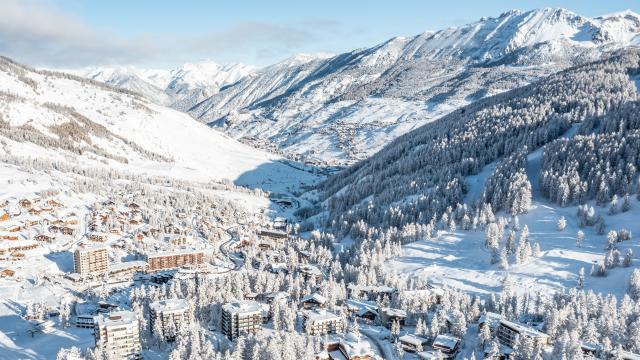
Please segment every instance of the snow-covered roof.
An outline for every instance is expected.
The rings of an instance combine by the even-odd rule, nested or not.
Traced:
[[[93,231],[88,234],[90,236],[94,236],[107,237],[108,235],[107,233],[98,231]]]
[[[340,341],[340,346],[345,352],[349,359],[356,358],[363,358],[368,356],[372,357],[375,355],[373,351],[369,342],[362,340],[361,336],[351,332],[344,335]]]
[[[302,298],[301,302],[313,301],[319,303],[319,304],[323,304],[326,303],[327,299],[323,296],[317,293],[312,293],[314,294],[307,295]]]
[[[300,266],[300,271],[311,275],[322,276],[323,274],[316,266],[308,264],[307,264]]]
[[[412,334],[407,334],[398,338],[399,342],[410,344],[417,347],[417,346],[421,346],[427,343],[429,341],[428,340],[422,337]]]
[[[436,347],[436,346],[447,349],[454,349],[460,341],[460,339],[454,336],[446,334],[442,334],[437,336],[432,345],[432,346]]]
[[[393,317],[406,317],[407,315],[406,311],[405,311],[401,309],[396,309],[387,307],[385,308],[381,308],[381,312],[382,312],[388,316]]]
[[[309,310],[305,312],[305,317],[310,320],[315,322],[332,321],[339,320],[340,316],[337,315],[324,309],[319,309],[317,310]]]
[[[263,296],[267,299],[272,299],[273,301],[277,301],[289,298],[289,293],[281,291],[279,292],[274,292],[266,294]]]
[[[431,350],[429,351],[424,351],[417,353],[417,355],[420,359],[427,360],[439,360],[444,358],[443,354],[440,352],[436,350]]]
[[[78,246],[75,250],[81,253],[98,250],[105,249],[103,250],[107,250],[107,248],[105,245],[99,244],[84,244],[84,246]]]
[[[376,302],[359,299],[351,299],[351,298],[344,301],[344,305],[350,310],[355,311],[369,310],[373,310],[377,309],[377,304],[375,303]]]
[[[104,326],[115,326],[130,325],[138,322],[137,316],[134,312],[130,311],[114,311],[107,315],[99,316],[94,317],[95,322],[99,327]]]
[[[175,299],[169,299],[156,301],[150,304],[149,303],[149,308],[154,311],[158,313],[166,313],[183,312],[187,310],[188,306],[186,299]]]
[[[500,325],[508,327],[514,330],[523,335],[533,337],[535,338],[540,337],[548,337],[548,335],[533,328],[525,325],[510,321],[503,319],[500,321]]]
[[[225,311],[232,314],[245,315],[254,313],[258,313],[262,314],[266,307],[268,312],[268,306],[252,300],[242,300],[224,304],[222,308]]]

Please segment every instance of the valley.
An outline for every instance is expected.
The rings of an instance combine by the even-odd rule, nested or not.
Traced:
[[[336,54],[300,55],[260,68],[242,64],[221,65],[210,60],[183,64],[168,71],[120,64],[58,71],[28,66],[6,56],[0,62],[0,359],[112,360],[255,359],[371,360],[454,359],[634,359],[640,356],[640,248],[636,237],[640,232],[640,16],[630,10],[597,17],[585,17],[559,7],[526,11],[514,10],[467,24],[389,40],[377,45]]]

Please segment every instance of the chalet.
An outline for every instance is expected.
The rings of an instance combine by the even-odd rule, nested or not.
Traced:
[[[75,215],[68,215],[64,220],[64,222],[68,225],[77,225],[79,224],[79,220],[77,216]]]
[[[10,269],[2,269],[4,270],[0,271],[0,277],[13,277],[15,275],[15,271]]]
[[[42,210],[38,207],[33,207],[28,210],[29,214],[34,215],[38,215],[40,214]]]
[[[375,358],[375,354],[373,351],[369,342],[363,340],[359,334],[350,332],[342,336],[333,336],[327,339],[323,344],[326,350],[316,356],[317,359],[342,360],[369,360]]]
[[[137,203],[133,202],[131,202],[128,206],[128,208],[132,210],[136,210],[140,209],[140,207]]]
[[[49,227],[49,231],[50,233],[54,233],[54,234],[59,232],[60,231],[60,227],[56,225],[50,225]]]
[[[406,311],[400,309],[396,309],[387,307],[379,309],[379,315],[380,313],[382,323],[389,329],[396,321],[400,326],[404,326],[407,315]]]
[[[55,208],[59,208],[62,207],[62,204],[56,200],[54,199],[49,199],[47,202],[48,205]]]
[[[14,232],[0,231],[0,240],[10,240],[15,241],[19,240],[20,235],[18,234],[20,233]]]
[[[23,223],[25,227],[29,227],[39,225],[41,222],[41,218],[36,216],[33,216],[29,218],[24,220]]]
[[[582,351],[585,358],[590,359],[595,359],[600,358],[600,356],[602,352],[602,347],[598,344],[589,343],[581,342],[580,347]]]
[[[88,237],[90,241],[99,242],[104,242],[108,240],[108,234],[101,232],[92,232],[90,233],[89,233]]]
[[[19,222],[13,221],[9,221],[11,222],[6,222],[1,225],[0,226],[0,231],[11,232],[19,232],[22,228],[21,224]]]
[[[98,307],[97,311],[101,313],[108,313],[117,309],[118,307],[118,305],[102,301],[98,302]]]
[[[321,282],[324,277],[323,273],[315,266],[313,265],[307,264],[299,267],[299,271],[303,277],[306,281],[310,281],[312,278],[317,283]]]
[[[53,225],[60,227],[65,225],[65,222],[63,220],[59,219],[56,219],[52,221],[51,220],[50,224]]]
[[[285,303],[289,302],[290,298],[290,296],[287,292],[283,292],[281,291],[279,292],[275,292],[264,294],[261,297],[263,301],[272,306],[277,303]]]
[[[30,208],[32,206],[32,202],[28,199],[24,198],[26,199],[23,199],[19,200],[18,204],[23,208]]]
[[[344,306],[348,312],[358,317],[366,319],[373,321],[378,315],[377,306],[375,302],[365,300],[357,299],[348,299],[344,301]]]
[[[285,232],[277,230],[262,229],[258,231],[258,236],[262,238],[268,239],[276,243],[281,243],[288,239],[289,235]]]
[[[398,340],[405,351],[412,352],[420,352],[426,347],[428,343],[428,339],[412,334],[407,334],[398,338]]]
[[[434,340],[432,344],[432,348],[442,353],[446,359],[453,359],[457,353],[459,349],[460,343],[460,339],[454,336],[447,334],[439,334]]]
[[[46,242],[52,243],[55,239],[55,235],[48,233],[40,233],[42,234],[38,234],[33,238],[37,241]]]
[[[529,337],[536,343],[546,345],[550,343],[550,338],[548,335],[528,326],[514,322],[502,319],[498,328],[498,339],[501,344],[512,348],[515,346],[517,337]]]
[[[301,299],[301,303],[304,309],[315,309],[324,308],[326,305],[327,299],[323,296],[317,293],[313,293],[304,297]]]
[[[52,212],[54,209],[54,207],[50,205],[46,204],[45,204],[41,206],[40,209],[43,212],[49,213]]]
[[[67,226],[63,226],[65,227],[60,228],[60,232],[65,235],[74,235],[75,231],[73,228]]]
[[[18,252],[14,252],[10,254],[14,261],[15,260],[22,260],[27,256],[23,253]]]
[[[244,299],[247,300],[255,301],[258,296],[258,294],[254,292],[248,292],[244,294]]]

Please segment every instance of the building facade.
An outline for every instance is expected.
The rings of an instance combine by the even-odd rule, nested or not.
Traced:
[[[183,321],[186,321],[186,314],[188,309],[188,305],[186,299],[169,299],[167,300],[161,300],[154,302],[149,305],[150,313],[150,323],[151,329],[153,329],[156,321],[160,320],[164,335],[167,340],[173,340]]]
[[[310,310],[305,312],[304,317],[304,325],[308,334],[313,335],[320,335],[340,333],[344,330],[344,325],[341,317],[324,309],[319,309],[317,310]]]
[[[516,343],[516,339],[520,337],[529,337],[537,344],[541,344],[545,345],[549,343],[549,337],[548,335],[528,326],[503,319],[500,322],[497,332],[499,342],[503,345],[513,348]]]
[[[231,340],[233,340],[244,333],[250,333],[254,334],[262,330],[263,312],[268,312],[270,307],[266,306],[255,301],[245,300],[225,304],[222,308],[222,332]]]
[[[86,246],[77,248],[74,253],[74,271],[81,275],[97,275],[106,273],[108,269],[108,257],[107,248],[103,246]]]
[[[94,334],[96,343],[102,346],[117,359],[136,360],[141,359],[141,349],[139,331],[139,322],[135,313],[130,311],[116,311],[106,315],[100,316],[96,316],[94,320],[95,326]]]
[[[186,265],[199,266],[204,263],[204,252],[197,250],[182,250],[184,251],[165,252],[149,254],[145,257],[148,264],[147,270],[151,272],[156,271],[175,269]]]

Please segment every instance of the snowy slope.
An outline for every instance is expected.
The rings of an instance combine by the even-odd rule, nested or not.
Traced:
[[[277,157],[246,146],[217,131],[195,121],[184,113],[155,104],[140,96],[64,74],[33,70],[4,59],[0,63],[0,92],[4,100],[0,108],[5,151],[13,155],[45,158],[68,161],[89,166],[106,166],[123,169],[136,173],[146,173],[200,181],[227,179],[249,185],[263,184],[268,187],[276,187],[298,182],[305,174],[279,162]],[[28,141],[15,134],[28,133]]]
[[[640,16],[629,11],[596,18],[587,18],[563,9],[546,8],[527,12],[510,11],[493,18],[485,18],[465,26],[420,34],[412,37],[397,37],[376,46],[324,58],[294,58],[266,68],[231,85],[189,110],[191,116],[218,127],[235,137],[259,146],[311,161],[342,162],[363,158],[375,152],[392,139],[412,128],[477,99],[517,87],[572,65],[595,59],[611,50],[638,42],[640,30]]]
[[[490,263],[491,254],[484,246],[485,236],[484,231],[440,231],[435,239],[420,241],[403,246],[403,254],[387,263],[388,268],[398,272],[401,277],[420,278],[436,284],[451,286],[479,294],[487,294],[493,291],[499,291],[505,274],[509,274],[518,290],[525,291],[532,289],[544,292],[571,288],[576,285],[580,268],[584,268],[586,275],[585,288],[593,290],[597,293],[611,293],[621,297],[627,291],[628,277],[639,261],[636,255],[634,267],[619,267],[610,269],[607,277],[596,277],[588,275],[592,265],[603,262],[607,242],[606,235],[598,235],[592,227],[579,228],[576,218],[576,207],[561,208],[542,200],[535,202],[528,214],[520,216],[520,226],[527,225],[530,231],[530,242],[539,243],[542,251],[541,257],[529,259],[525,264],[510,264],[508,271],[502,270],[499,265]],[[606,209],[596,208],[604,218],[610,230],[628,229],[635,235],[640,231],[640,225],[635,221],[640,215],[640,202],[632,200],[632,211],[608,216]],[[622,254],[630,247],[635,255],[640,252],[637,241],[620,242],[619,248]],[[584,243],[580,248],[576,244],[576,233],[581,229],[586,235]],[[567,227],[562,231],[556,230],[556,224],[561,215],[567,219]]]

